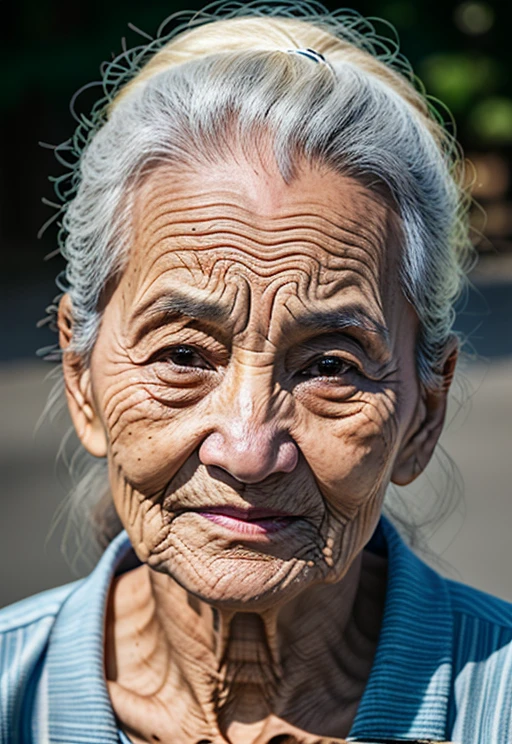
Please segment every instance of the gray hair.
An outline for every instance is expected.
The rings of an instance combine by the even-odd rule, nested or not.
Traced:
[[[97,107],[82,140],[62,211],[61,250],[67,261],[64,287],[70,294],[74,314],[72,351],[87,359],[92,350],[101,320],[101,299],[108,282],[123,271],[131,240],[130,212],[141,175],[162,162],[188,166],[211,165],[263,135],[271,143],[278,167],[285,181],[293,181],[300,158],[385,186],[401,219],[403,243],[400,270],[401,288],[418,315],[420,326],[416,356],[419,379],[425,386],[436,387],[452,329],[454,309],[472,255],[467,226],[468,198],[462,186],[463,172],[458,147],[416,84],[410,67],[397,50],[384,45],[369,22],[349,10],[330,13],[317,3],[291,1],[272,5],[258,2],[237,6],[219,6],[210,14],[204,12],[167,35],[163,33],[136,53],[121,55],[126,64],[116,84],[112,84],[112,64],[105,73],[107,95]],[[75,492],[75,501],[93,523],[99,549],[120,529],[108,496],[106,464],[87,464]],[[328,64],[318,63],[288,50],[310,47],[325,56]]]

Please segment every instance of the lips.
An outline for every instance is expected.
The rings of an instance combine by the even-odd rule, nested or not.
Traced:
[[[196,510],[196,512],[213,523],[230,530],[248,536],[264,535],[277,532],[287,527],[298,518],[294,516],[280,511],[257,508],[240,509],[227,506]]]

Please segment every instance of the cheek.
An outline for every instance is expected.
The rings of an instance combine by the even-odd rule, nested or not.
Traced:
[[[343,415],[335,418],[321,419],[317,417],[304,421],[301,428],[306,433],[302,442],[302,450],[315,477],[322,494],[331,508],[349,514],[358,509],[376,493],[389,476],[398,437],[396,402],[394,394],[389,392],[378,395],[366,396],[357,401],[346,403]]]
[[[192,413],[189,403],[183,405],[181,391],[177,391],[179,400],[169,394],[168,386],[159,381],[158,377],[144,369],[135,370],[127,363],[114,365],[115,375],[108,375],[108,365],[103,366],[104,371],[99,386],[99,404],[103,412],[104,425],[108,435],[110,468],[115,481],[119,479],[125,481],[135,490],[144,494],[153,495],[164,489],[168,482],[197,446],[202,436],[201,423],[204,419],[207,403],[204,399],[194,406]]]
[[[310,422],[308,428],[308,443],[304,442],[304,448],[308,453],[308,464],[313,471],[326,508],[322,531],[323,543],[321,547],[324,581],[335,582],[342,578],[355,557],[364,547],[370,538],[378,521],[386,488],[388,484],[399,439],[398,418],[395,395],[388,391],[375,396],[367,396],[347,406],[344,415],[335,419]]]

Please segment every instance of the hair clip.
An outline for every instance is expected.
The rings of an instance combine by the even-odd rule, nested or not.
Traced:
[[[306,48],[302,49],[290,49],[286,52],[292,54],[297,54],[305,57],[318,64],[323,64],[327,66],[334,72],[332,66],[326,59],[323,54],[314,50],[310,48]]]

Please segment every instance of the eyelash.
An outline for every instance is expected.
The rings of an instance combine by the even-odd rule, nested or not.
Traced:
[[[181,370],[196,369],[205,369],[212,370],[214,367],[206,360],[204,356],[199,350],[192,346],[187,344],[179,344],[179,345],[168,347],[158,352],[150,358],[149,362],[171,362],[176,368]],[[172,356],[181,353],[189,353],[195,355],[198,359],[202,360],[204,366],[198,365],[192,365],[180,364],[173,360]]]
[[[157,353],[150,361],[170,361],[172,365],[182,373],[186,373],[186,371],[191,369],[198,370],[213,370],[214,366],[206,360],[203,354],[196,348],[190,345],[184,344],[169,347]],[[344,359],[334,354],[317,357],[299,372],[300,376],[307,379],[330,379],[334,380],[343,376],[350,372],[360,373],[357,367]],[[331,367],[335,368],[339,364],[338,370],[333,369],[334,374],[326,374],[327,370],[317,375],[313,375],[308,373],[311,368],[327,361],[332,361],[336,363]],[[180,364],[172,357],[181,353],[192,355],[201,360],[202,364],[194,365],[184,364]]]
[[[338,379],[350,372],[360,373],[358,369],[355,365],[340,357],[334,354],[328,354],[316,358],[305,367],[300,373],[301,376],[310,379],[319,379],[323,378],[330,379]],[[315,376],[308,374],[308,370],[315,366],[327,361],[328,360],[332,360],[342,368],[334,372],[334,374],[321,374]]]

